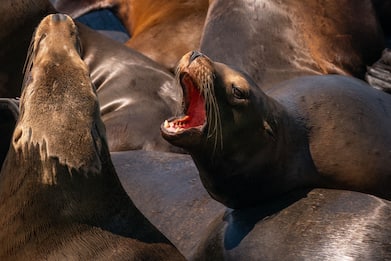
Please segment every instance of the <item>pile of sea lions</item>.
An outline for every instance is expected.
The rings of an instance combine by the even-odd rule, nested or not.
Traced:
[[[387,1],[253,1],[238,0],[156,1],[99,0],[93,1],[53,0],[15,1],[7,0],[0,9],[4,22],[0,35],[2,65],[0,71],[0,260],[391,260],[391,230],[388,224],[391,219],[391,97],[389,93],[391,74],[390,51],[386,48],[390,30],[391,7]],[[113,27],[107,22],[108,29],[93,29],[94,21],[89,18],[108,14],[104,11],[94,16],[83,16],[103,8],[118,19]],[[129,35],[130,39],[124,43],[123,35]]]

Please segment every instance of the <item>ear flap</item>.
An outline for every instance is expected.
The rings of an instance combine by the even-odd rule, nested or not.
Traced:
[[[263,127],[266,133],[274,140],[275,140],[275,136],[273,130],[269,124],[265,119],[263,122]]]

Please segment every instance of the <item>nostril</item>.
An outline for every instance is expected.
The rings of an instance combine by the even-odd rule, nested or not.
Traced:
[[[65,21],[67,16],[63,14],[57,13],[59,14],[53,14],[52,16],[52,20],[55,22]]]
[[[190,62],[194,61],[197,57],[202,56],[202,53],[201,53],[197,51],[193,51],[190,57]]]

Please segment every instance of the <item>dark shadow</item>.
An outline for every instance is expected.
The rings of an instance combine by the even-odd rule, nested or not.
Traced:
[[[13,99],[0,98],[0,170],[4,161],[9,149],[9,147],[12,137],[16,122],[18,118],[18,101]]]
[[[249,234],[254,227],[257,222],[261,220],[267,219],[269,217],[274,215],[280,211],[306,196],[310,189],[305,189],[307,190],[298,191],[289,194],[277,199],[251,208],[230,210],[227,211],[224,217],[224,221],[228,223],[224,236],[224,245],[225,249],[230,250],[238,246],[243,239]]]

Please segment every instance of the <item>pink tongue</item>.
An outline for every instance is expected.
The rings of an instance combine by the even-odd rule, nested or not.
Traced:
[[[204,124],[206,118],[205,103],[204,97],[201,94],[198,89],[194,85],[192,81],[189,77],[184,77],[183,82],[187,89],[189,104],[186,114],[189,118],[186,122],[185,128],[199,126]]]

